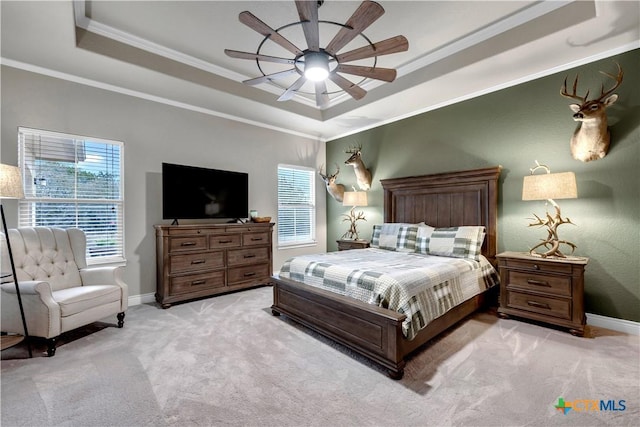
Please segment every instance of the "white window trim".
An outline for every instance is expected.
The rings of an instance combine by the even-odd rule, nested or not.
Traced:
[[[24,145],[20,143],[20,135],[24,133],[29,133],[47,137],[74,139],[79,140],[84,139],[99,143],[116,145],[120,146],[120,174],[121,186],[120,190],[122,195],[121,200],[117,202],[121,207],[122,216],[121,227],[122,255],[118,256],[86,257],[87,265],[100,265],[104,266],[109,265],[118,266],[122,266],[126,265],[126,245],[125,238],[126,234],[124,216],[125,216],[124,169],[125,156],[124,143],[121,141],[112,140],[91,136],[50,131],[40,129],[24,127],[18,127],[18,145],[19,153],[18,157],[19,167],[22,169],[24,165]],[[31,226],[26,224],[21,223],[20,215],[18,215],[18,222],[19,226]],[[64,201],[66,199],[50,199],[56,202]],[[18,203],[25,203],[26,197]],[[115,202],[109,199],[110,204]],[[23,180],[24,182],[24,170],[23,173]],[[100,201],[98,198],[93,200]],[[73,199],[74,202],[79,199]]]
[[[316,170],[313,168],[305,166],[288,164],[277,164],[277,172],[281,168],[287,168],[299,170],[305,170],[311,172],[313,176],[313,184],[310,189],[313,193],[313,216],[312,220],[313,236],[312,240],[302,240],[289,243],[281,243],[279,233],[277,235],[278,239],[277,248],[285,250],[288,249],[317,246],[317,197],[315,185],[316,178],[315,176]],[[280,206],[279,200],[277,200],[278,210]],[[279,173],[276,174],[279,178]]]

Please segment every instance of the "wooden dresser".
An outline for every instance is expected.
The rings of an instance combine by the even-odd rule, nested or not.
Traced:
[[[156,225],[157,275],[156,299],[165,309],[174,303],[197,298],[210,296],[270,283],[272,272],[272,223],[243,224],[179,225],[181,226]]]
[[[543,258],[526,253],[512,252],[505,252],[497,255],[500,274],[500,305],[497,311],[501,317],[505,318],[511,315],[530,319],[568,328],[573,335],[583,336],[586,322],[584,306],[584,270],[588,262],[588,258],[577,257],[559,258]]]

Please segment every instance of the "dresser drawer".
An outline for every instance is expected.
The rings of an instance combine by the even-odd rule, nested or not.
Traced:
[[[181,276],[175,276],[170,279],[170,295],[183,294],[196,294],[199,292],[205,292],[211,289],[223,287],[225,286],[225,281],[224,270],[220,270],[211,272]]]
[[[269,259],[269,248],[265,247],[258,247],[258,248],[236,249],[227,251],[228,257],[228,265],[230,266],[259,263],[262,262],[267,262]]]
[[[243,234],[243,246],[264,245],[269,243],[269,234],[265,232],[263,233],[247,233]]]
[[[508,291],[507,305],[509,308],[542,314],[548,316],[564,319],[571,319],[571,300],[567,299],[560,299],[550,298],[517,292]]]
[[[231,234],[225,234],[221,235],[213,235],[209,237],[209,244],[211,249],[216,249],[220,248],[233,247],[240,246],[241,242],[241,236],[238,234],[233,235]]]
[[[201,229],[189,227],[182,228],[181,226],[177,226],[170,229],[169,229],[167,234],[171,236],[185,236],[202,235],[206,233],[207,232]]]
[[[554,276],[517,271],[508,271],[508,277],[507,288],[512,289],[514,288],[539,292],[551,295],[571,296],[571,276]]]
[[[230,286],[234,284],[249,281],[253,281],[258,280],[265,279],[269,277],[270,271],[269,264],[265,264],[251,265],[243,267],[237,267],[228,269],[228,282]]]
[[[201,270],[219,268],[224,267],[224,254],[221,250],[217,252],[206,252],[194,254],[172,255],[170,258],[170,268],[172,273],[180,273]]]
[[[169,248],[170,252],[190,251],[205,250],[207,247],[206,236],[189,236],[187,237],[173,237],[169,239]]]

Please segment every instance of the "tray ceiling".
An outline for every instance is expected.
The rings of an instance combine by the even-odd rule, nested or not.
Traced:
[[[566,69],[587,62],[639,47],[640,9],[638,2],[574,1],[379,1],[387,12],[363,32],[373,42],[403,34],[409,41],[409,51],[378,57],[377,66],[398,69],[398,77],[392,84],[369,79],[360,83],[369,93],[358,101],[343,93],[331,94],[329,106],[316,108],[313,90],[305,87],[289,101],[278,103],[277,98],[291,82],[286,80],[249,87],[241,82],[261,75],[254,61],[229,58],[223,49],[255,52],[263,37],[238,21],[238,13],[247,10],[275,29],[299,20],[294,1],[136,1],[15,2],[2,1],[2,60],[5,64],[34,70],[190,109],[322,140],[335,138]],[[362,2],[326,0],[319,10],[320,20],[344,23]],[[282,30],[282,34],[298,46],[307,47],[302,28],[296,25]],[[333,24],[320,24],[321,46],[327,44],[338,29]],[[283,49],[267,40],[261,53],[283,57]],[[356,37],[343,51],[363,46],[364,38]],[[280,71],[288,66],[267,63],[265,73]],[[346,76],[356,83],[362,78]],[[365,60],[361,65],[372,65]]]

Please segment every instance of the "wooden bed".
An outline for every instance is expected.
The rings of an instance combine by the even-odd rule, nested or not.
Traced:
[[[385,367],[390,377],[398,380],[403,376],[406,357],[425,343],[483,306],[487,298],[485,292],[455,307],[423,328],[413,340],[406,340],[402,333],[402,325],[405,315],[291,280],[274,276],[272,314],[277,315],[283,314],[315,331],[340,343]],[[497,215],[498,183],[501,167],[489,168],[411,177],[381,180],[384,191],[384,222],[418,223],[422,221],[434,227],[444,227],[470,225],[485,225],[486,235],[481,251],[495,266]]]

